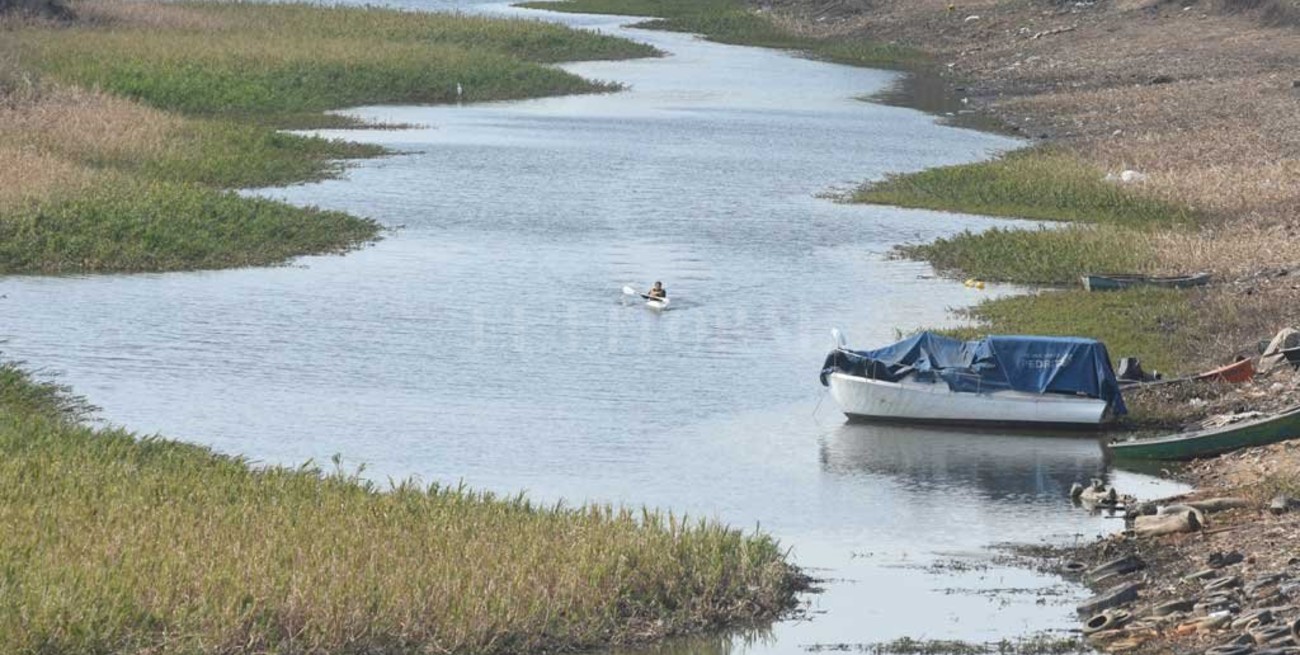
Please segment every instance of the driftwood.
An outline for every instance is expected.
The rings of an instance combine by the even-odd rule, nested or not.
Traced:
[[[1146,537],[1199,531],[1203,524],[1196,511],[1190,508],[1186,511],[1154,516],[1139,516],[1134,519],[1134,532],[1137,536]]]
[[[1094,506],[1115,505],[1119,503],[1119,496],[1117,492],[1113,487],[1103,486],[1099,488],[1096,485],[1083,489],[1078,498],[1081,503]]]
[[[1178,504],[1176,505],[1162,506],[1156,517],[1161,517],[1191,513],[1195,515],[1195,518],[1199,525],[1203,527],[1208,523],[1205,518],[1204,513],[1199,509],[1189,504]]]
[[[1187,501],[1182,504],[1205,513],[1213,513],[1232,509],[1247,508],[1254,506],[1252,502],[1244,498],[1228,497],[1218,497],[1209,499],[1194,501]]]

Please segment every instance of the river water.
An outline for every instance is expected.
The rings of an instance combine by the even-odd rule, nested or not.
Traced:
[[[406,154],[353,165],[342,179],[257,193],[371,216],[396,230],[376,246],[341,257],[311,257],[281,268],[155,275],[0,279],[0,330],[5,355],[44,368],[103,408],[104,420],[147,433],[157,432],[269,463],[325,462],[335,453],[379,479],[413,477],[553,499],[644,504],[775,533],[826,590],[806,597],[804,616],[755,633],[674,644],[679,652],[797,653],[834,644],[866,644],[905,636],[988,641],[1074,626],[1070,607],[1082,589],[994,561],[993,543],[1083,540],[1118,526],[1070,507],[1065,491],[1072,482],[1100,475],[1141,496],[1173,491],[1168,484],[1134,474],[1107,472],[1095,439],[1010,436],[845,424],[815,379],[834,325],[863,347],[893,340],[896,331],[952,322],[950,310],[1011,289],[974,290],[936,278],[926,265],[887,259],[891,245],[1000,224],[991,218],[834,204],[815,194],[887,173],[980,159],[1018,144],[1007,138],[940,125],[930,115],[856,100],[898,81],[898,74],[819,63],[767,50],[713,44],[685,35],[621,29],[618,18],[533,14],[648,41],[671,54],[663,59],[566,65],[580,75],[627,83],[624,93],[466,106],[360,108],[360,117],[421,125],[417,129],[327,133],[390,146]],[[644,286],[662,279],[674,300],[661,314],[623,300],[622,285]],[[458,3],[432,6],[514,13],[502,6]]]

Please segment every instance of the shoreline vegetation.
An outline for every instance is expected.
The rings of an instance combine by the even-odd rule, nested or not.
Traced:
[[[0,613],[0,639],[12,653],[238,653],[476,653],[561,652],[651,639],[773,619],[792,607],[794,594],[807,584],[773,539],[667,513],[600,506],[540,506],[518,496],[505,497],[407,480],[383,488],[341,469],[262,467],[197,446],[82,424],[88,408],[82,401],[8,364],[0,366]]]
[[[860,38],[831,33],[821,34],[799,28],[795,23],[782,20],[783,15],[755,10],[740,0],[547,0],[522,2],[515,6],[559,12],[618,15],[647,17],[652,19],[632,25],[639,28],[700,34],[709,40],[721,43],[798,51],[814,58],[835,63],[869,67],[904,68],[920,65],[927,58],[921,50],[895,43]]]
[[[337,175],[342,160],[385,155],[382,148],[281,132],[286,129],[357,125],[353,120],[326,112],[362,104],[471,102],[617,90],[618,84],[586,80],[549,65],[561,61],[659,56],[652,46],[539,21],[297,4],[86,0],[69,5],[23,0],[0,18],[0,275],[192,270],[281,263],[295,256],[346,251],[377,239],[382,229],[374,220],[239,195],[234,189],[286,185]]]
[[[408,481],[379,486],[343,469],[265,467],[196,446],[85,423],[93,409],[61,387],[37,381],[14,363],[0,368],[0,644],[23,653],[467,653],[570,652],[771,621],[788,611],[808,582],[772,537],[662,512],[605,506],[541,506],[526,499]],[[381,226],[370,219],[239,195],[233,189],[317,180],[339,171],[338,160],[386,154],[379,148],[284,133],[279,129],[354,124],[325,111],[359,104],[475,101],[616,90],[615,84],[585,80],[545,64],[559,61],[657,56],[650,46],[542,22],[288,4],[85,1],[66,6],[46,0],[0,0],[0,275],[190,270],[280,263],[297,255],[342,251],[376,239]]]

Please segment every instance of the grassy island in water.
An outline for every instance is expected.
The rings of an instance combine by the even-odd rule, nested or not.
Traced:
[[[295,255],[343,251],[378,237],[379,225],[369,219],[239,196],[231,189],[286,184],[322,178],[338,171],[338,160],[383,154],[380,148],[283,133],[277,129],[350,125],[350,120],[323,112],[362,104],[476,101],[612,91],[616,84],[583,79],[547,64],[563,61],[655,56],[654,48],[626,40],[538,21],[292,4],[204,3],[153,3],[89,0],[71,6],[71,18],[52,19],[0,14],[0,212],[0,274],[179,270],[279,263]]]

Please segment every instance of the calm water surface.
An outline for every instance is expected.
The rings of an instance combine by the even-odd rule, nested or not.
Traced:
[[[108,422],[206,444],[268,463],[324,461],[336,452],[378,478],[414,476],[555,500],[643,503],[771,531],[790,547],[797,562],[827,580],[825,593],[807,597],[808,615],[760,634],[677,643],[683,652],[799,653],[816,644],[867,643],[903,636],[987,640],[1073,626],[1070,605],[1082,592],[1045,576],[995,564],[988,546],[1001,542],[1089,538],[1116,525],[1070,508],[1064,492],[1073,481],[1107,473],[1094,439],[1015,437],[845,425],[815,380],[834,325],[863,347],[892,340],[895,330],[950,322],[948,310],[1009,289],[978,292],[933,277],[925,265],[887,260],[889,246],[998,224],[990,219],[920,211],[835,205],[814,194],[892,172],[976,160],[1017,145],[1007,138],[941,126],[924,114],[854,100],[895,82],[896,74],[814,62],[769,51],[711,44],[683,35],[621,30],[616,19],[548,14],[550,18],[631,35],[672,53],[665,59],[566,66],[581,75],[628,83],[625,93],[470,106],[361,108],[360,117],[421,125],[420,129],[329,133],[393,147],[407,154],[358,164],[341,180],[258,193],[367,215],[398,229],[378,245],[344,257],[307,258],[283,268],[184,274],[0,279],[0,333],[6,354],[47,368],[101,407]],[[622,285],[646,286],[662,278],[673,298],[672,310],[657,314],[622,300]],[[1170,490],[1152,478],[1114,473],[1123,490],[1149,495]],[[507,8],[461,3],[438,7],[510,12]]]

